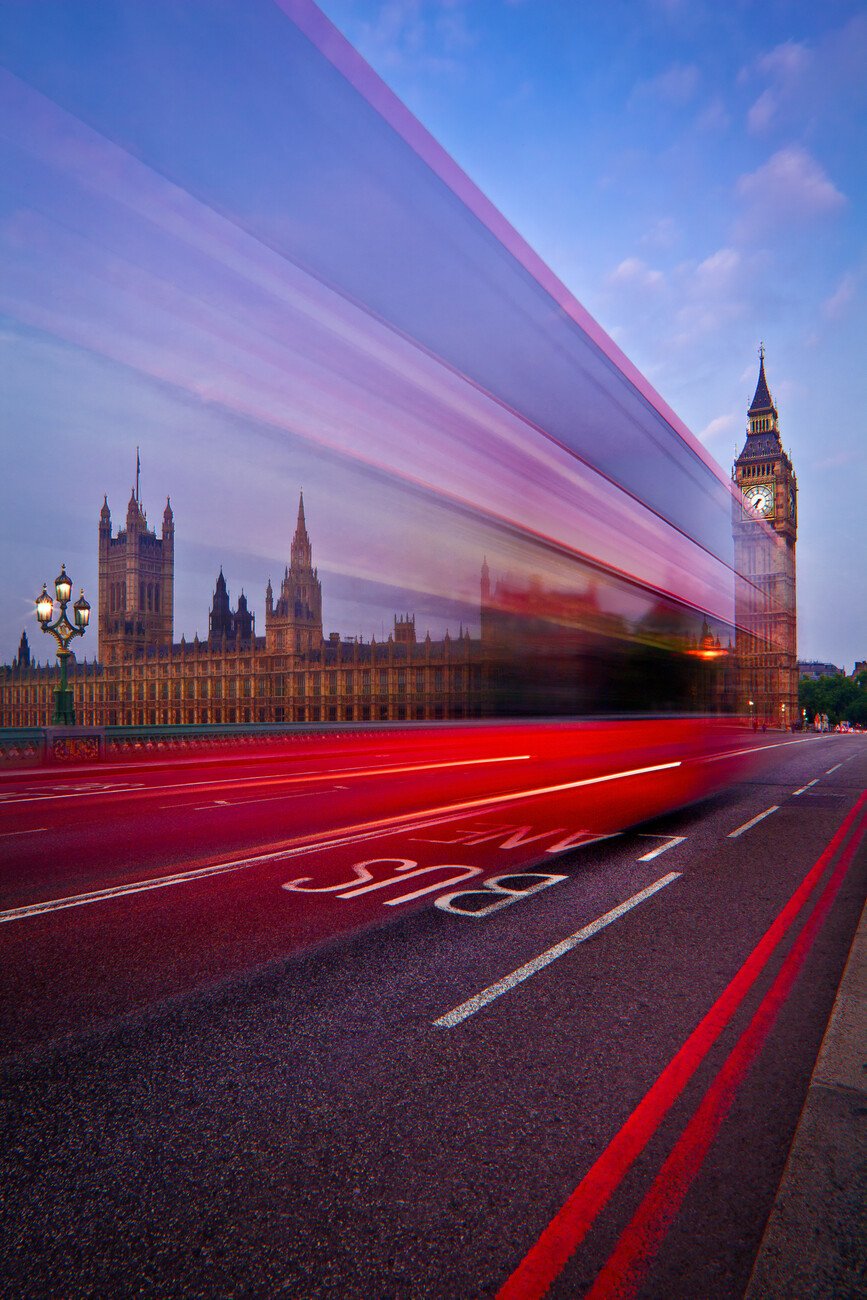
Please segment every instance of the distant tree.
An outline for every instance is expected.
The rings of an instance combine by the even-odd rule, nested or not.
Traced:
[[[812,721],[816,714],[827,714],[832,726],[844,720],[854,724],[867,725],[867,670],[852,679],[841,675],[823,676],[817,679],[803,679],[799,684],[799,707],[806,710],[808,723]]]

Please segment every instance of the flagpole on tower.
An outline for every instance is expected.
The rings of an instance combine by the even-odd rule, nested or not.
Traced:
[[[137,504],[140,504],[140,461],[139,448],[137,445],[136,452],[136,500]]]

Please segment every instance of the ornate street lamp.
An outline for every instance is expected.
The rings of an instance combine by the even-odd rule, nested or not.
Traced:
[[[65,611],[72,594],[72,584],[63,564],[61,572],[55,580],[55,594],[60,607],[60,613],[54,623],[50,622],[53,611],[53,601],[44,583],[42,591],[36,600],[36,615],[43,631],[53,635],[57,643],[57,655],[60,665],[60,681],[54,692],[55,698],[52,725],[74,725],[75,720],[72,689],[68,686],[67,661],[72,653],[68,646],[74,637],[83,635],[88,625],[91,607],[86,600],[82,589],[80,599],[73,605],[75,624],[70,622]]]

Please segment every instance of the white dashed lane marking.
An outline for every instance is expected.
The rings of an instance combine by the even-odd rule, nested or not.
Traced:
[[[673,836],[666,839],[665,843],[655,849],[640,857],[638,861],[644,862],[651,861],[665,852],[686,840],[686,836]],[[652,838],[667,838],[662,836],[658,836],[642,833],[641,837]]]
[[[779,809],[779,805],[774,805],[757,815],[741,826],[728,834],[728,838],[734,838],[738,837],[754,826]]]

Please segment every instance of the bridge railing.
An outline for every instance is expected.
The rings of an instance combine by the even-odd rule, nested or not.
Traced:
[[[0,728],[0,768],[104,761],[128,757],[143,758],[166,756],[186,750],[197,751],[234,745],[267,745],[302,736],[343,734],[357,730],[369,731],[378,724],[342,724],[263,723],[259,724],[214,724],[206,726],[123,726],[99,728],[70,727],[22,728]]]

